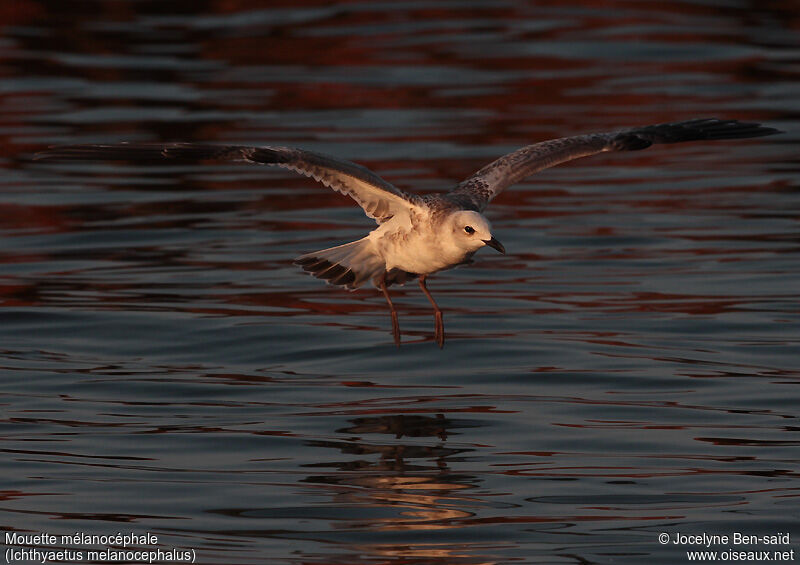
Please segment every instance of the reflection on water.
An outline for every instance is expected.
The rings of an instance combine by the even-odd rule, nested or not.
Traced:
[[[260,3],[19,0],[0,9],[0,167],[0,370],[2,378],[0,523],[4,531],[107,534],[125,530],[156,533],[164,547],[193,548],[203,563],[642,563],[679,563],[684,549],[658,543],[659,532],[777,534],[797,524],[798,264],[798,13],[793,2],[649,3],[544,2],[298,3],[266,7]],[[404,189],[443,191],[495,157],[537,139],[703,116],[763,121],[789,133],[753,141],[675,146],[633,154],[600,156],[542,173],[501,195],[488,212],[507,256],[478,255],[473,266],[436,275],[429,284],[447,315],[448,343],[442,352],[432,342],[429,304],[413,285],[395,292],[408,342],[395,349],[383,298],[376,291],[336,291],[297,271],[293,256],[359,237],[371,224],[348,199],[284,172],[259,167],[32,163],[29,155],[51,144],[173,140],[296,145],[361,162]]]

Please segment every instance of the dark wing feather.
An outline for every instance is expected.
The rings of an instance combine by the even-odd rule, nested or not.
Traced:
[[[556,139],[527,146],[504,156],[484,167],[458,185],[450,194],[460,201],[464,201],[477,210],[483,210],[490,201],[506,188],[541,170],[575,159],[602,152],[642,150],[654,144],[709,140],[736,139],[758,137],[782,133],[778,130],[753,123],[745,123],[734,120],[721,120],[712,118],[654,125],[607,133],[592,134]]]
[[[312,178],[337,191],[353,198],[364,210],[367,215],[381,223],[398,213],[419,205],[421,199],[401,191],[366,168],[351,162],[322,154],[293,148],[283,147],[222,146],[187,143],[157,144],[132,144],[123,143],[110,145],[78,145],[55,147],[37,154],[35,159],[64,160],[170,161],[177,162],[231,161],[271,165],[286,168]]]

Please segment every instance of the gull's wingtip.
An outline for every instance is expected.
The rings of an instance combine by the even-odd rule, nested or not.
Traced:
[[[51,146],[34,154],[32,160],[36,161],[47,160],[65,160],[88,159],[96,158],[102,152],[107,151],[114,146],[98,145],[61,145],[59,146]],[[124,147],[125,143],[118,146]]]
[[[107,144],[81,144],[54,146],[34,154],[33,160],[72,161],[149,161],[178,160],[195,162],[229,157],[226,153],[242,148],[230,146],[219,146],[200,144],[174,143],[135,143],[122,142]]]
[[[35,161],[44,160],[52,157],[52,154],[58,150],[58,146],[50,146],[45,149],[37,152],[31,156],[31,160]]]
[[[708,139],[729,139],[759,137],[785,133],[785,132],[762,124],[758,122],[748,122],[732,119],[711,118],[707,119],[691,120],[682,124],[689,128],[703,133],[707,135]]]
[[[770,135],[781,134],[786,134],[787,132],[779,129],[766,126],[760,126],[763,131],[765,131],[764,136]]]
[[[759,137],[786,133],[785,131],[758,123],[759,122],[739,122],[731,119],[732,123],[739,126],[742,130],[746,131],[749,137]]]
[[[745,122],[733,119],[704,118],[684,121],[658,124],[622,131],[612,139],[611,147],[616,150],[635,150],[644,148],[655,143],[663,143],[668,144],[682,142],[744,139],[761,137],[785,133],[777,129],[754,122]]]

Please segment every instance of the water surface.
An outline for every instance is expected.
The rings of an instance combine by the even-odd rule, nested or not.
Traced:
[[[195,549],[198,563],[440,564],[535,563],[682,563],[687,547],[659,544],[658,534],[792,534],[791,545],[711,549],[798,549],[798,443],[800,205],[796,146],[800,105],[798,14],[792,2],[622,2],[612,11],[604,3],[428,2],[293,3],[267,8],[258,3],[19,0],[2,11],[0,98],[0,365],[2,380],[0,523],[4,531],[103,534],[153,532],[163,548]],[[393,290],[405,342],[394,347],[385,302],[375,289],[351,293],[326,286],[292,266],[294,256],[361,237],[372,224],[349,199],[287,172],[259,167],[33,163],[29,156],[49,145],[86,142],[169,141],[295,145],[363,163],[405,190],[444,191],[490,160],[525,144],[558,136],[706,116],[762,121],[789,133],[759,140],[661,147],[634,154],[602,155],[539,174],[501,195],[488,214],[508,253],[480,252],[474,265],[434,276],[428,285],[444,311],[448,340],[442,352],[435,346],[430,306],[414,284]]]

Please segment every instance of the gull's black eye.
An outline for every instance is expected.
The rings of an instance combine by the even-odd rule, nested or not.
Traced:
[[[471,235],[475,233],[475,229],[474,228],[470,226],[466,226],[464,229],[465,232],[469,235]]]

